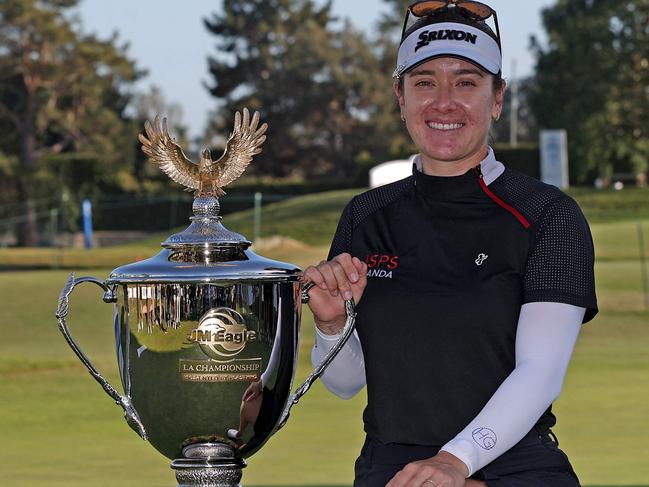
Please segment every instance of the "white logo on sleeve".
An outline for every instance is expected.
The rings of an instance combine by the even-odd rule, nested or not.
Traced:
[[[488,256],[487,254],[481,253],[480,253],[475,261],[476,265],[479,266],[480,266],[487,260]]]

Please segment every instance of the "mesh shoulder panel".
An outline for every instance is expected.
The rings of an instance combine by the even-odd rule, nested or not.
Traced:
[[[542,183],[535,179],[507,169],[504,174],[493,183],[493,188],[504,195],[514,206],[530,220],[535,235],[523,275],[523,291],[524,302],[560,302],[586,308],[585,322],[593,318],[597,312],[594,273],[594,249],[590,230],[584,216],[576,202],[555,187]]]
[[[534,226],[550,203],[565,196],[558,188],[544,183],[534,178],[512,170],[506,169],[504,173],[493,182],[489,187],[492,190],[523,214],[530,223]]]
[[[353,230],[373,213],[389,205],[407,190],[413,187],[413,177],[411,176],[402,180],[370,190],[353,198],[343,211],[342,215],[332,242],[328,258],[329,260],[343,252],[352,253],[352,238]]]

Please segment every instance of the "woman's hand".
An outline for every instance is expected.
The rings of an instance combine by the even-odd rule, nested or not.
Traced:
[[[430,459],[414,462],[409,464],[402,470],[396,474],[386,487],[464,487],[485,485],[484,483],[466,479],[469,472],[465,464],[455,456],[442,450],[440,453]]]
[[[347,253],[343,253],[328,261],[323,261],[318,265],[309,267],[304,271],[303,280],[312,282],[316,285],[309,292],[310,299],[308,304],[314,315],[316,325],[324,333],[330,335],[340,334],[344,326],[346,314],[345,313],[344,301],[353,298],[357,304],[360,300],[367,283],[367,264]]]

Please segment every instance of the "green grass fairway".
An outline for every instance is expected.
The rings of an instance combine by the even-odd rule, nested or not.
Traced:
[[[577,187],[568,189],[568,194],[576,199],[590,222],[596,223],[605,222],[616,222],[622,220],[649,220],[649,188],[636,188],[632,187],[619,191],[610,189],[604,190],[598,190],[586,187]]]

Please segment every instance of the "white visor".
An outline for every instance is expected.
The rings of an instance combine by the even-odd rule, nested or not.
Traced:
[[[465,24],[450,22],[429,24],[411,33],[402,43],[398,52],[397,67],[394,73],[395,78],[401,77],[407,71],[427,60],[436,57],[445,56],[460,57],[476,64],[491,74],[498,74],[502,68],[502,54],[497,42],[489,35],[481,30]]]

